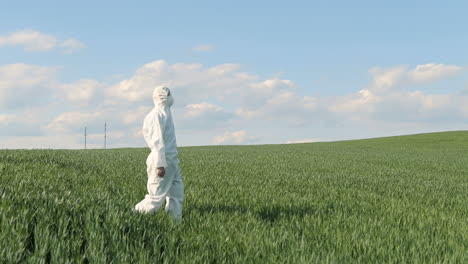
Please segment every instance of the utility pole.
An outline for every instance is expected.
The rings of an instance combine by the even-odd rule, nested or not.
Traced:
[[[85,139],[84,144],[85,149],[87,149],[87,143],[86,145],[87,141],[86,143],[87,137],[87,128],[85,125],[84,134],[84,141]]]
[[[106,136],[107,126],[105,121],[104,128],[104,149],[106,149],[106,144],[107,134]]]

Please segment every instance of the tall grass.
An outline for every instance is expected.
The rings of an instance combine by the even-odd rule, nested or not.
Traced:
[[[468,132],[461,131],[352,141],[284,145],[200,147],[180,148],[181,168],[186,187],[183,222],[177,224],[161,210],[154,215],[143,215],[132,212],[132,208],[146,193],[146,174],[145,161],[149,149],[81,150],[0,150],[0,263],[64,263],[68,262],[97,263],[137,263],[336,263],[362,262],[381,263],[468,263]]]

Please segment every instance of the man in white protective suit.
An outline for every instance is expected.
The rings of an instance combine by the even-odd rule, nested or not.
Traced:
[[[180,172],[175,133],[171,111],[171,107],[173,103],[173,97],[169,88],[163,86],[159,86],[155,88],[153,95],[155,106],[145,117],[142,132],[145,140],[151,151],[146,161],[148,178],[147,185],[148,193],[142,201],[135,206],[136,211],[144,213],[151,213],[157,211],[166,200],[165,210],[172,215],[175,219],[180,220],[182,216],[182,204],[184,196],[184,187]]]

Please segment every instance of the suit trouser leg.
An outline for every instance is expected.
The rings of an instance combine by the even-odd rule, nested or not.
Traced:
[[[135,210],[141,212],[148,213],[156,211],[161,207],[165,200],[171,188],[176,172],[175,168],[172,164],[168,164],[164,178],[157,176],[157,169],[153,162],[150,156],[147,160],[147,189],[148,193],[142,201],[135,206]]]
[[[184,186],[182,178],[180,172],[180,168],[177,162],[174,164],[174,177],[169,191],[166,197],[166,205],[165,210],[172,215],[175,219],[180,220],[182,216],[182,207],[184,196]]]
[[[161,207],[166,199],[166,211],[173,215],[176,219],[180,219],[182,215],[182,204],[184,196],[184,188],[182,179],[180,173],[180,169],[177,162],[168,162],[168,166],[166,168],[166,172],[164,177],[157,176],[157,168],[150,163],[147,167],[148,178],[147,185],[148,194],[144,197],[146,198],[134,207],[138,212],[144,212],[148,213],[157,211]]]

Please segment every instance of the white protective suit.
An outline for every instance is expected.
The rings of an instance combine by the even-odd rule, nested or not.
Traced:
[[[182,216],[182,204],[184,196],[184,187],[180,172],[174,125],[170,108],[173,103],[173,98],[169,89],[163,86],[159,86],[155,88],[153,95],[155,106],[149,114],[145,117],[142,132],[146,142],[151,151],[146,161],[148,178],[147,185],[148,193],[142,201],[135,206],[135,211],[146,213],[151,213],[157,211],[162,205],[166,201],[165,211],[171,213],[176,219],[180,220]],[[157,176],[157,168],[164,167],[165,171],[164,177]]]

